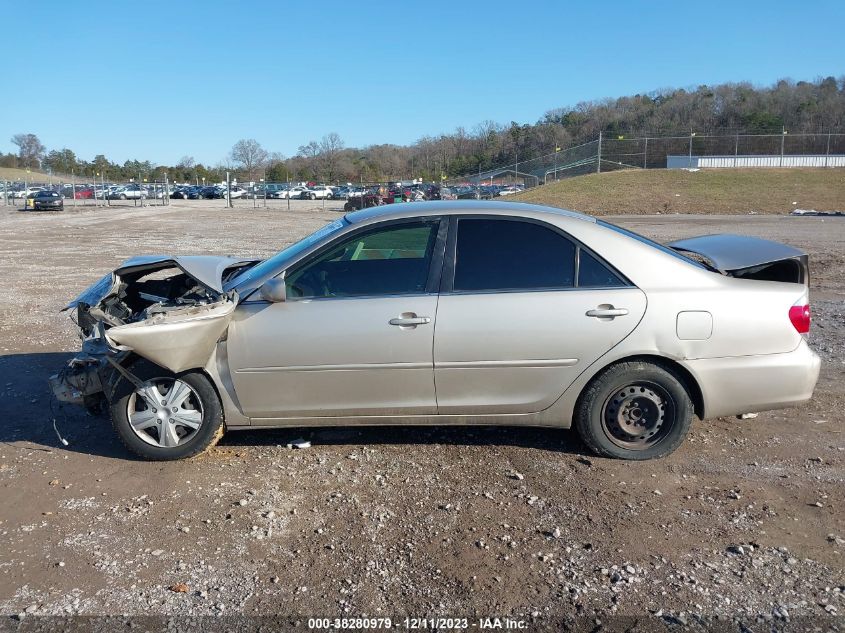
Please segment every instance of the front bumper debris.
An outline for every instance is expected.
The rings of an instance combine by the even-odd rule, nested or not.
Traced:
[[[57,374],[50,376],[49,383],[54,396],[61,402],[83,405],[86,397],[95,395],[103,391],[103,387],[99,371],[99,362],[95,361],[91,362],[74,359]]]

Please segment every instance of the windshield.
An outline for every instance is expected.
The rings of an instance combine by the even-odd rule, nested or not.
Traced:
[[[226,290],[248,286],[254,286],[261,283],[284,267],[285,263],[327,237],[339,231],[349,223],[344,219],[338,219],[326,225],[299,241],[289,246],[278,253],[248,269],[226,284]]]

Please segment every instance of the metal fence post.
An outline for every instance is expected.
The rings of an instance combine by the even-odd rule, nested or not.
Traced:
[[[779,166],[783,168],[784,150],[786,132],[785,127],[782,127],[781,139],[781,143],[780,160]]]
[[[734,164],[734,168],[736,168],[738,163],[738,152],[739,134],[737,134],[735,138],[735,149]]]
[[[597,156],[596,173],[601,173],[601,162],[602,140],[602,132],[600,129],[598,140]]]
[[[647,170],[647,159],[648,141],[648,137],[645,137],[644,142],[645,140],[644,147],[644,151],[643,168]]]
[[[693,144],[693,140],[694,132],[690,131],[689,144],[689,150],[688,165],[688,169],[692,169],[692,158]]]
[[[828,162],[830,151],[831,132],[829,130],[827,137],[826,153],[824,166],[828,168]]]

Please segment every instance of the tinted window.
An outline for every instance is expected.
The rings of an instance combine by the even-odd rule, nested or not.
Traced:
[[[618,276],[606,266],[585,250],[581,249],[579,259],[578,287],[618,287],[626,285]]]
[[[572,287],[574,283],[575,248],[573,243],[555,231],[537,224],[518,221],[483,219],[463,219],[458,222],[454,290],[465,291],[521,289],[566,288]]]
[[[414,294],[425,292],[433,249],[437,233],[438,222],[416,222],[395,225],[362,233],[343,241],[290,275],[287,280],[288,290],[291,297],[335,297],[373,295]]]

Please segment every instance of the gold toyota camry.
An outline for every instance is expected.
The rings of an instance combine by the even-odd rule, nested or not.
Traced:
[[[66,307],[75,315],[83,350],[50,380],[57,398],[95,409],[107,404],[117,434],[129,449],[149,460],[173,460],[198,455],[230,430],[341,425],[516,425],[575,428],[589,448],[603,456],[631,459],[660,458],[680,446],[695,415],[702,419],[793,406],[811,398],[821,363],[806,343],[810,324],[808,256],[785,244],[734,235],[711,235],[663,245],[593,217],[557,209],[517,203],[478,201],[438,201],[377,207],[350,213],[262,262],[251,258],[147,256],[133,258],[89,287]]]

